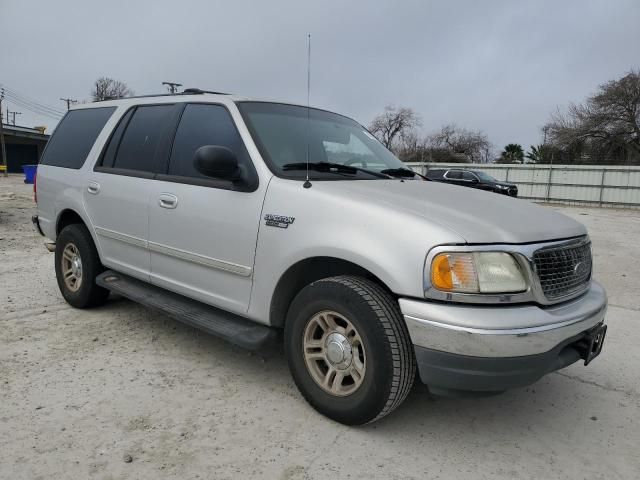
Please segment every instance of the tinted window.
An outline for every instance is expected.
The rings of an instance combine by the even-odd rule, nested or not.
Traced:
[[[446,178],[451,179],[457,180],[462,178],[462,172],[458,170],[451,170],[446,174]]]
[[[476,176],[469,172],[462,172],[462,179],[468,181],[472,181],[476,180]]]
[[[137,108],[127,126],[117,151],[114,166],[116,168],[158,173],[156,153],[162,138],[166,136],[166,132],[174,105],[155,105],[153,106],[141,106]]]
[[[228,111],[223,107],[218,105],[188,104],[185,109],[176,133],[169,165],[169,175],[174,175],[188,177],[207,178],[195,170],[193,163],[194,155],[196,150],[205,145],[215,145],[227,147],[236,154],[239,163],[249,166],[250,160],[242,140]]]
[[[127,125],[133,113],[134,109],[130,109],[119,122],[109,141],[101,162],[101,166],[108,167],[113,167],[115,157],[123,132]]]
[[[114,111],[116,107],[102,107],[69,111],[58,125],[46,148],[41,160],[42,164],[75,169],[81,168],[97,137]]]

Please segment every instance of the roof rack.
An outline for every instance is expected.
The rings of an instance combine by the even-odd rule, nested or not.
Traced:
[[[145,98],[156,97],[160,97],[180,95],[212,94],[221,95],[230,95],[229,93],[212,91],[204,90],[197,88],[186,88],[182,92],[161,94],[155,94],[139,95],[119,98],[109,97],[93,102],[95,103],[103,101],[107,101],[125,99]]]
[[[204,90],[197,88],[187,88],[180,92],[182,94],[210,94],[225,95],[229,95],[228,93],[222,92]]]

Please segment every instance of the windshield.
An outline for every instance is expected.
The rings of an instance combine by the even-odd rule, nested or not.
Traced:
[[[386,171],[400,169],[404,172],[409,169],[356,121],[340,115],[316,109],[290,105],[264,102],[238,102],[238,106],[248,127],[263,157],[273,171],[280,176],[292,178],[305,178],[306,168],[300,165],[306,163],[308,151],[309,163],[316,164],[315,168],[311,168],[310,177],[317,179],[371,179],[390,178]],[[355,167],[356,168],[328,168],[327,164]]]
[[[484,172],[480,171],[474,171],[475,174],[482,180],[492,182],[496,182],[497,180],[488,174]]]

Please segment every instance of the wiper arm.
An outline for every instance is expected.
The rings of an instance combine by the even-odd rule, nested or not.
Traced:
[[[282,170],[306,170],[307,166],[311,170],[330,173],[342,173],[355,174],[358,172],[362,172],[381,178],[390,178],[390,176],[382,172],[377,172],[359,167],[330,162],[311,162],[308,164],[304,162],[297,163],[289,163],[282,166]]]
[[[383,169],[380,173],[386,174],[395,177],[402,177],[411,178],[418,174],[411,169],[403,168],[391,168],[389,169]]]
[[[385,169],[380,172],[394,177],[403,178],[412,178],[416,176],[420,177],[422,180],[429,181],[430,179],[426,177],[426,176],[407,168],[395,168],[391,169]]]

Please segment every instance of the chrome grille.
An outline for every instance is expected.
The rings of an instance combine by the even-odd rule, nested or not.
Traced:
[[[579,242],[537,250],[533,256],[535,266],[541,289],[548,300],[557,300],[587,288],[591,277],[592,263],[590,242],[586,239]]]

